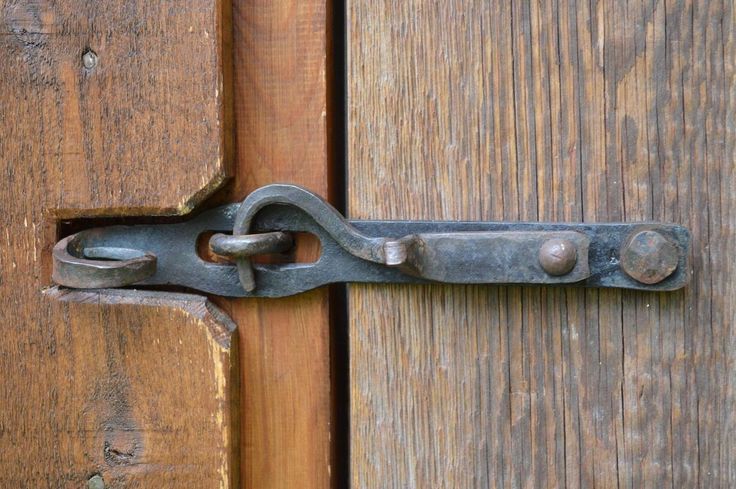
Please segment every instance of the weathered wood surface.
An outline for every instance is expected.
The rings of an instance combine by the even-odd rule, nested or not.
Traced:
[[[202,297],[128,292],[59,292],[50,286],[50,247],[55,242],[55,218],[98,215],[184,212],[226,178],[223,91],[220,66],[220,2],[63,2],[9,1],[0,3],[0,167],[0,317],[3,328],[0,341],[0,487],[79,488],[99,474],[107,487],[174,488],[237,487],[237,388],[233,323]],[[87,47],[97,51],[97,66],[85,69],[82,58]]]
[[[43,329],[57,333],[45,339],[46,352],[39,346],[22,346],[27,360],[2,366],[4,372],[15,372],[21,364],[28,376],[12,375],[20,396],[14,401],[26,408],[29,419],[43,422],[41,433],[25,432],[23,422],[6,426],[12,447],[3,453],[22,465],[3,469],[7,487],[40,487],[25,485],[37,475],[51,482],[49,467],[40,462],[51,455],[60,462],[69,464],[68,472],[49,487],[61,487],[65,483],[78,488],[77,479],[98,471],[108,487],[237,487],[237,418],[238,367],[231,342],[234,336],[235,324],[203,296],[135,291],[62,291],[51,289],[44,295],[53,302],[45,312]],[[38,454],[40,460],[31,462],[28,453],[13,453],[28,446],[14,437],[20,434],[41,443],[46,436],[46,454]],[[51,385],[38,379],[45,373],[52,381]],[[41,363],[43,374],[30,366],[36,362]]]
[[[0,76],[4,89],[0,114],[4,122],[3,146],[16,145],[26,159],[36,155],[45,161],[43,179],[49,182],[46,207],[61,217],[133,214],[185,214],[223,182],[230,149],[227,86],[223,64],[225,40],[221,36],[230,32],[228,2],[221,0],[199,0],[184,3],[173,0],[151,2],[146,0],[90,2],[79,0],[56,2],[44,0],[5,0],[0,3],[0,47],[3,69]],[[96,56],[96,64],[85,66],[83,56],[91,50]],[[34,138],[23,137],[32,128]],[[155,173],[156,186],[149,180]]]
[[[354,286],[350,288],[351,462],[353,488],[469,487],[736,487],[736,264],[736,60],[734,4],[720,1],[646,2],[532,2],[348,0],[348,51],[349,211],[352,218],[497,219],[572,221],[662,220],[687,224],[693,232],[693,271],[691,285],[683,291],[659,294],[626,291],[507,287],[434,286],[418,287]]]
[[[236,161],[232,188],[224,198],[229,201],[240,200],[257,187],[276,182],[287,182],[303,185],[323,195],[329,194],[330,143],[328,139],[327,80],[327,40],[330,33],[328,2],[317,0],[275,2],[268,0],[236,0],[233,5],[236,142]],[[250,489],[273,489],[282,488],[325,489],[330,487],[331,410],[330,339],[327,289],[322,289],[295,297],[276,300],[231,300],[218,302],[239,325],[242,362],[242,487]],[[297,253],[302,259],[315,256],[319,250],[303,246]]]

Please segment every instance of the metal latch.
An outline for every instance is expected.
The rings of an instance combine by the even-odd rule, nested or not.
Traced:
[[[294,185],[274,184],[257,189],[242,202],[212,209],[184,223],[104,227],[83,231],[60,240],[53,249],[55,283],[74,288],[103,288],[136,285],[176,285],[223,296],[242,297],[278,297],[297,294],[332,282],[386,283],[541,284],[611,287],[648,290],[673,290],[685,286],[689,277],[690,232],[680,225],[656,223],[612,223],[608,224],[562,223],[431,221],[381,221],[347,220],[329,204],[310,191]],[[315,263],[264,264],[251,262],[256,255],[281,252],[291,247],[294,231],[316,234],[321,243],[321,255]],[[230,258],[235,263],[214,263],[201,259],[196,250],[199,235],[211,231],[218,232],[209,241],[212,252]]]

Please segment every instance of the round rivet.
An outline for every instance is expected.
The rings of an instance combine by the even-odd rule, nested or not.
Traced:
[[[91,69],[96,66],[98,61],[98,57],[95,52],[91,50],[86,50],[83,54],[82,58],[83,64],[86,69]]]
[[[658,283],[671,275],[677,267],[679,259],[677,247],[660,233],[652,230],[646,230],[635,233],[631,236],[621,250],[621,265],[626,274],[639,282],[650,285]]]
[[[548,274],[556,276],[568,274],[575,267],[577,260],[577,249],[574,243],[570,240],[558,238],[553,238],[544,242],[539,251],[539,262],[542,267]]]

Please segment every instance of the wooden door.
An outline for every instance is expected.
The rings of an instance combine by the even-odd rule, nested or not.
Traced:
[[[736,487],[736,370],[734,255],[736,251],[736,87],[735,8],[729,1],[537,1],[241,0],[63,2],[10,0],[0,3],[0,170],[0,320],[0,486],[13,488],[188,487],[298,488],[675,487]],[[69,291],[52,286],[49,251],[56,239],[76,229],[128,219],[178,219],[194,210],[241,199],[252,189],[278,180],[301,184],[336,201],[345,193],[349,217],[375,219],[460,219],[594,222],[657,220],[686,224],[693,233],[692,278],[687,289],[671,293],[538,287],[350,285],[345,312],[327,288],[281,300],[234,300],[161,290]],[[315,258],[318,247],[306,242],[296,250],[301,259]],[[342,356],[342,323],[346,321],[350,355]],[[349,366],[348,396],[340,394],[342,376]],[[343,145],[348,158],[335,158]]]
[[[223,1],[196,1],[173,8],[170,2],[11,2],[0,2],[0,87],[0,150],[1,160],[0,202],[3,237],[0,246],[0,372],[0,486],[9,488],[152,487],[225,487],[236,482],[238,434],[232,429],[238,394],[235,324],[203,297],[189,294],[131,291],[75,291],[55,289],[50,281],[51,245],[72,219],[127,215],[185,214],[226,178],[231,151],[225,110],[221,27],[226,17]]]
[[[660,220],[688,225],[693,235],[692,276],[688,288],[672,293],[534,287],[353,285],[349,287],[351,483],[353,488],[449,488],[736,487],[736,266],[736,54],[733,1],[629,1],[347,0],[347,83],[348,211],[351,218],[392,219],[466,219],[594,222]]]
[[[243,0],[54,2],[42,0],[0,1],[0,224],[0,324],[0,487],[7,488],[329,488],[331,483],[332,426],[328,289],[278,301],[233,300],[159,291],[70,291],[52,287],[50,268],[52,243],[72,230],[128,219],[180,219],[191,211],[241,199],[252,189],[277,180],[299,183],[325,195],[331,194],[327,56],[332,24],[327,1],[317,0],[290,2]],[[296,250],[305,259],[317,253],[312,244]]]

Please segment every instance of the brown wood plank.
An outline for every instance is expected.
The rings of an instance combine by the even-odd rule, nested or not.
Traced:
[[[165,488],[198,487],[237,487],[237,399],[239,393],[235,348],[230,343],[235,325],[204,298],[178,294],[127,292],[60,292],[50,286],[50,248],[55,240],[55,218],[97,215],[184,213],[226,179],[227,141],[220,31],[225,33],[221,2],[80,2],[13,1],[0,3],[0,131],[1,172],[0,197],[0,316],[4,329],[0,338],[0,487],[86,488],[89,480],[99,475],[108,487]],[[86,69],[82,54],[90,48],[97,53],[97,65]]]
[[[58,329],[58,335],[48,340],[55,351],[45,363],[50,375],[58,384],[51,387],[49,399],[39,405],[34,403],[48,395],[43,382],[33,385],[20,400],[41,413],[47,408],[62,415],[44,427],[50,442],[47,454],[66,453],[58,459],[74,466],[65,476],[86,476],[94,466],[109,487],[237,487],[237,423],[238,365],[232,352],[235,323],[203,297],[194,295],[135,291],[61,291],[52,288],[45,295],[55,301],[45,312],[53,322],[43,327]],[[26,468],[16,467],[4,471],[11,481],[24,481],[30,467],[25,460]],[[33,364],[35,347],[28,351],[20,366]],[[6,365],[4,371],[19,370],[19,365]],[[24,383],[30,380],[16,375],[17,382]],[[22,450],[22,442],[12,448]],[[24,488],[24,484],[7,484]]]
[[[327,39],[330,34],[328,2],[321,0],[275,2],[268,0],[236,0],[233,5],[234,43],[235,115],[237,128],[235,178],[227,200],[240,200],[257,187],[274,182],[287,182],[303,185],[323,195],[329,194],[330,143],[328,137]],[[330,487],[331,396],[328,291],[324,289],[285,299],[217,301],[239,325],[242,359],[242,460],[243,488],[256,489],[286,488],[323,489]],[[301,259],[317,256],[318,251],[313,242],[296,251]]]
[[[45,161],[43,177],[48,182],[47,207],[60,217],[133,214],[185,214],[224,181],[232,147],[225,75],[222,33],[229,33],[227,2],[219,0],[200,0],[184,3],[172,0],[150,2],[145,0],[108,2],[17,0],[0,3],[0,40],[4,69],[0,79],[5,87],[14,87],[16,97],[6,91],[2,111],[9,131],[3,136],[4,144],[22,144],[24,155],[39,154]],[[86,67],[82,58],[91,50],[97,58],[93,67]],[[12,125],[32,123],[33,137],[21,138],[26,128]],[[155,170],[155,188],[149,179]],[[182,200],[171,201],[174,194]]]
[[[736,380],[736,312],[733,255],[736,251],[736,97],[735,11],[731,2],[575,2],[525,2],[348,0],[348,207],[352,218],[610,221],[651,219],[684,223],[693,231],[693,273],[691,285],[682,292],[659,294],[627,291],[505,287],[424,286],[420,287],[350,286],[351,481],[353,487],[730,487],[736,485]]]

